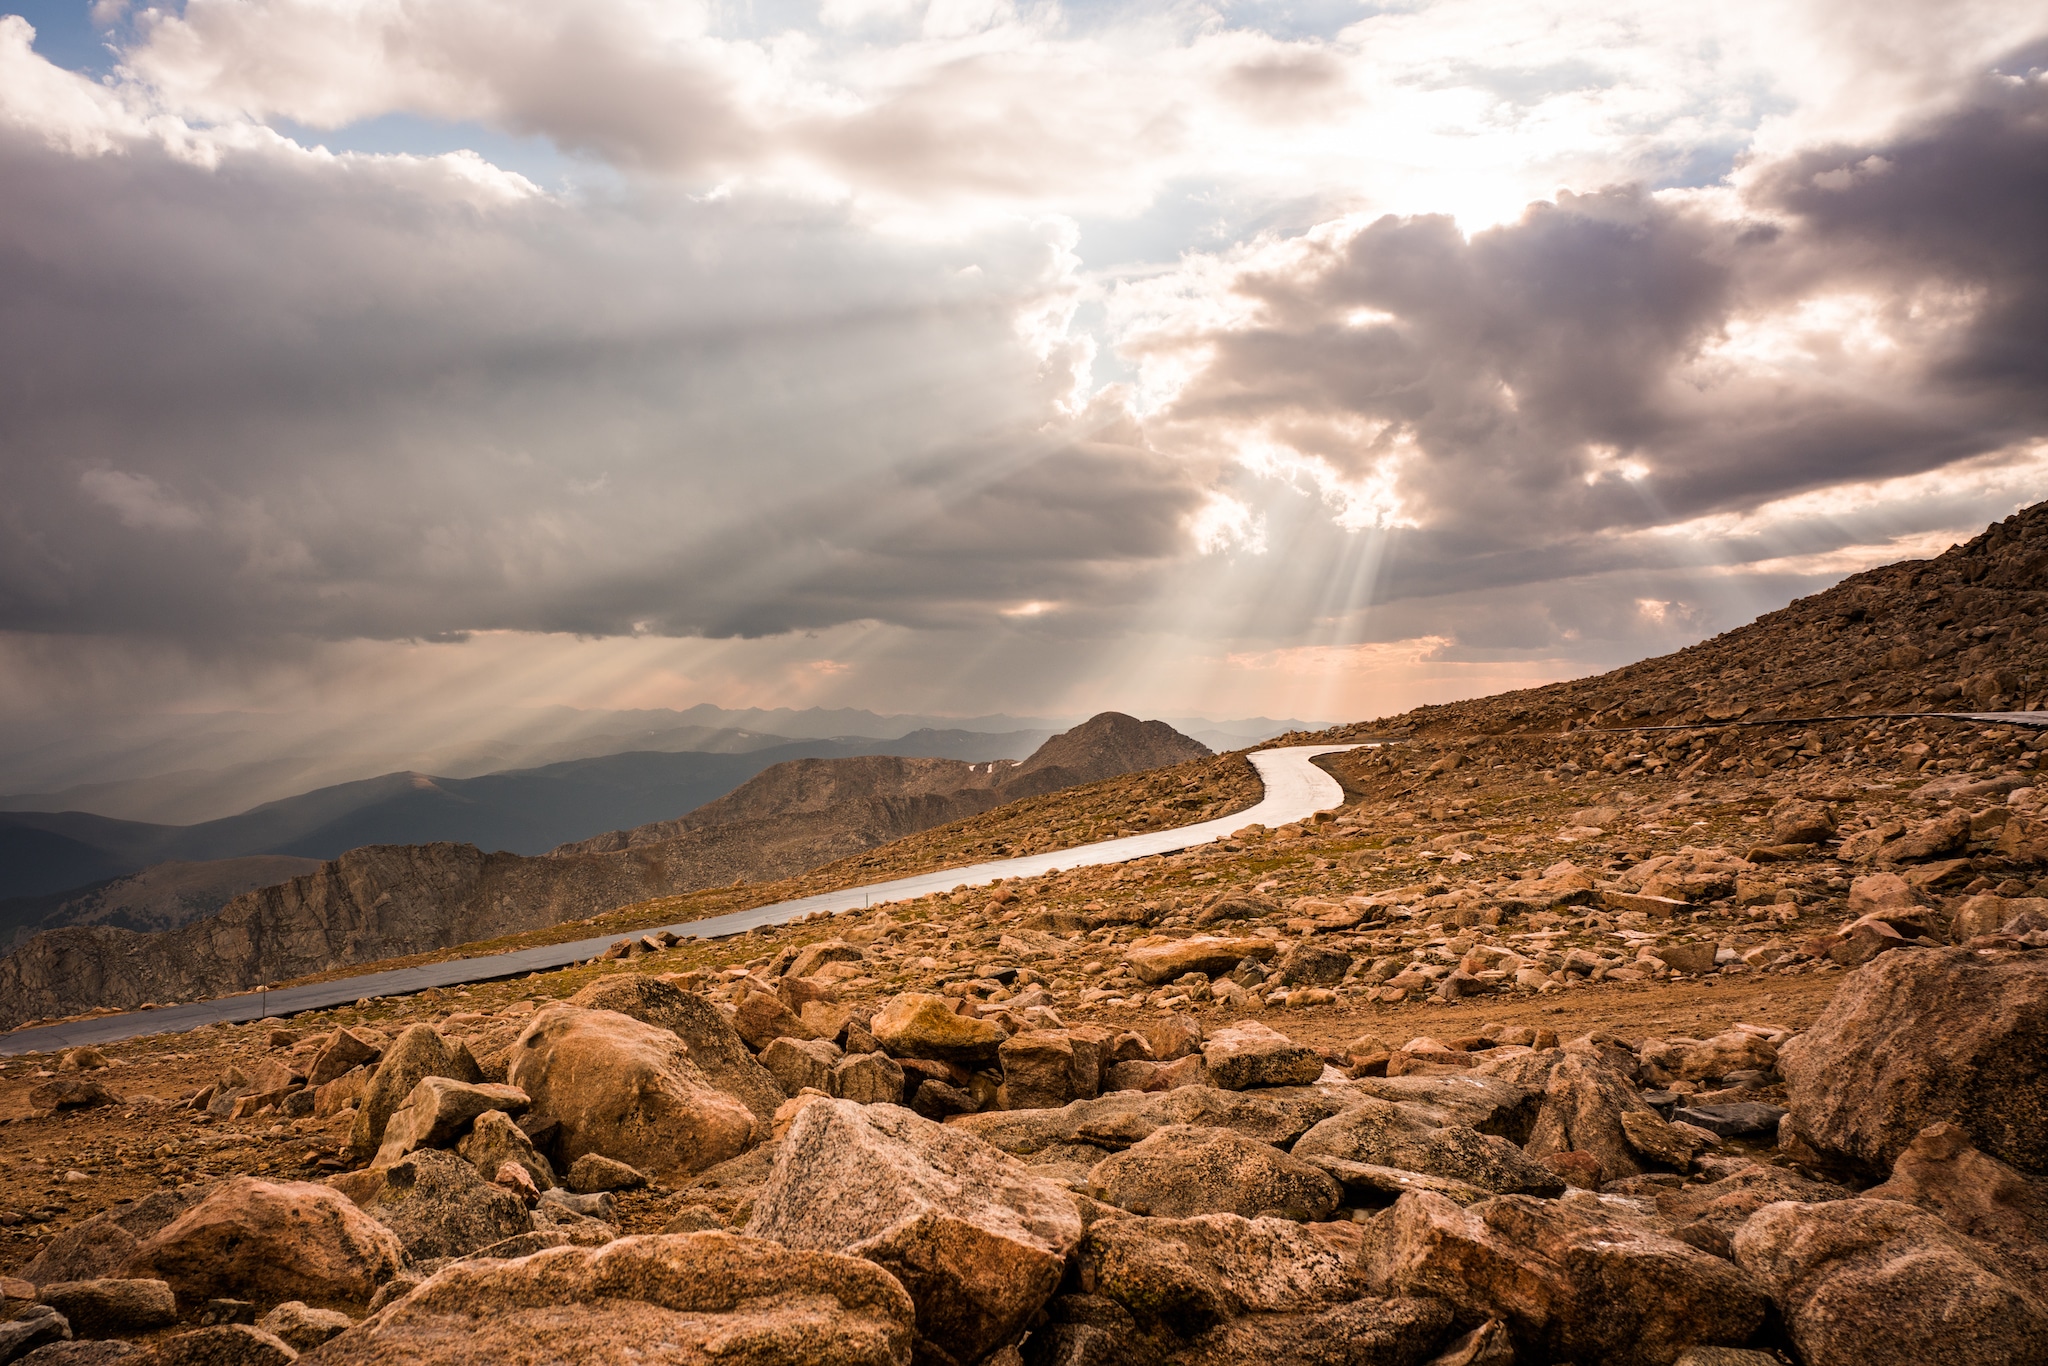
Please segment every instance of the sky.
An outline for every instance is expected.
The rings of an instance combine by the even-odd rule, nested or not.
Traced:
[[[2024,1],[1564,0],[319,0],[0,0],[0,717],[18,730],[76,733],[156,714],[406,715],[433,727],[530,707],[853,706],[885,712],[1360,717],[1594,672],[1706,638],[1869,565],[1936,553],[2048,491],[2048,17]]]

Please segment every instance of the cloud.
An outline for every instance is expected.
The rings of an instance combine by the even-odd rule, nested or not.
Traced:
[[[195,0],[116,22],[123,65],[103,82],[43,62],[22,20],[0,18],[0,444],[0,683],[14,693],[263,705],[391,671],[390,697],[645,699],[692,687],[901,708],[1317,712],[1561,675],[1695,640],[1857,565],[1917,549],[2041,494],[2048,99],[2022,6],[1962,3],[1933,26],[1913,6],[1437,3],[1344,17],[1144,6],[844,5],[797,29],[739,7],[486,0]],[[605,173],[562,190],[471,153],[367,154],[308,146],[395,113],[544,138]]]

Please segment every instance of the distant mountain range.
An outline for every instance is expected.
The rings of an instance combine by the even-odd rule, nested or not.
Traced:
[[[123,821],[180,826],[210,823],[306,793],[390,775],[418,773],[464,779],[634,752],[743,753],[812,740],[892,741],[881,753],[927,754],[907,737],[923,733],[1042,737],[1070,727],[1074,720],[1000,715],[952,718],[846,709],[725,709],[702,704],[688,709],[602,710],[550,707],[451,717],[428,715],[215,714],[109,718],[0,718],[0,792],[0,812],[84,812]],[[1288,730],[1314,728],[1322,723],[1258,717],[1230,720],[1166,718],[1178,731],[1219,751],[1241,748]],[[1029,745],[997,753],[946,749],[940,757],[1021,757]]]
[[[108,821],[99,817],[9,816],[14,834],[68,839],[86,857],[144,857],[177,841],[280,840],[291,850],[347,843],[348,852],[279,883],[247,887],[260,872],[245,859],[168,863],[74,896],[9,936],[24,941],[0,960],[0,1027],[103,1002],[120,1005],[177,999],[578,919],[656,896],[787,876],[1016,800],[1110,777],[1201,759],[1208,749],[1162,723],[1106,712],[1008,762],[891,754],[799,755],[770,763],[765,750],[739,756],[632,754],[470,780],[399,774],[268,805],[227,821],[180,828]],[[662,795],[668,811],[677,811],[676,764],[685,761],[762,764],[763,770],[715,801],[683,807],[683,818],[623,828],[531,858],[449,838],[354,845],[380,821],[481,820],[489,812],[531,828],[539,812],[582,795],[623,802],[622,789]],[[889,750],[988,747],[1006,737],[930,731],[889,741],[796,741],[783,749],[830,746]],[[217,899],[219,910],[194,914],[191,908]]]
[[[353,848],[376,844],[469,843],[483,850],[538,854],[565,843],[678,816],[722,796],[764,770],[787,760],[888,754],[982,762],[1026,757],[1047,739],[1047,732],[979,733],[961,730],[921,730],[890,741],[852,738],[787,741],[738,751],[629,752],[462,779],[407,771],[324,787],[216,820],[186,825],[126,821],[78,811],[0,813],[0,898],[38,897],[117,878],[166,861],[205,862],[269,854],[325,861]]]

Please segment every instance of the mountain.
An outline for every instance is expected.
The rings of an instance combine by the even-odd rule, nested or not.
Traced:
[[[1040,732],[986,733],[925,729],[892,741],[840,739],[794,741],[730,752],[631,752],[465,779],[401,772],[317,789],[218,820],[183,827],[117,820],[82,812],[0,812],[0,897],[44,896],[131,873],[164,861],[208,862],[268,854],[327,860],[353,848],[376,844],[467,843],[529,855],[609,829],[639,825],[700,807],[775,764],[799,757],[843,758],[886,749],[912,755],[960,756],[983,761],[1024,757],[1046,737]]]
[[[318,860],[287,856],[267,855],[196,863],[179,861],[156,864],[138,873],[47,896],[0,900],[0,951],[5,951],[43,931],[69,925],[106,925],[137,931],[160,931],[175,928],[218,912],[235,896],[319,869]]]
[[[216,915],[156,935],[100,925],[75,925],[43,932],[0,962],[0,1026],[104,1003],[127,1006],[205,994],[547,926],[655,897],[800,871],[1072,781],[1088,781],[1207,755],[1208,749],[1160,724],[1107,713],[1047,741],[1023,761],[968,761],[922,756],[806,756],[776,764],[739,789],[678,821],[652,823],[533,857],[446,841],[353,847],[307,874],[238,896]],[[136,837],[102,818],[80,817],[67,828]],[[419,800],[441,801],[462,788],[430,779]],[[925,741],[930,748],[956,744],[943,735]]]
[[[77,811],[150,824],[189,825],[216,820],[309,791],[400,771],[466,778],[630,752],[737,753],[807,740],[886,741],[887,746],[858,753],[933,754],[955,758],[1024,757],[1038,740],[1078,721],[993,714],[960,718],[847,709],[726,709],[702,704],[688,709],[605,710],[552,707],[394,713],[234,713],[122,716],[51,714],[0,716],[0,794],[0,811]],[[1314,729],[1316,723],[1258,717],[1229,720],[1190,718],[1168,723],[1219,751],[1246,746],[1290,730]],[[969,749],[916,749],[919,734],[1037,737],[1001,755]]]

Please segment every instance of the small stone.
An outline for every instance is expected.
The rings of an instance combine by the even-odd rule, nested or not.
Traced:
[[[39,1299],[64,1315],[77,1335],[90,1336],[109,1336],[164,1327],[177,1321],[176,1297],[166,1281],[150,1279],[97,1279],[49,1284],[40,1288]]]
[[[648,1184],[647,1176],[631,1165],[594,1153],[588,1153],[574,1160],[567,1173],[566,1184],[571,1191],[584,1194],[642,1188]]]
[[[475,1119],[468,1134],[456,1145],[458,1154],[494,1182],[503,1184],[502,1169],[508,1162],[521,1168],[528,1184],[538,1192],[556,1185],[552,1166],[524,1132],[504,1112],[488,1111]]]
[[[530,1102],[526,1093],[510,1085],[467,1083],[440,1076],[424,1077],[389,1118],[372,1166],[389,1166],[417,1149],[447,1147],[480,1115],[494,1110],[512,1116],[526,1111]]]
[[[833,1096],[863,1104],[902,1104],[906,1078],[904,1067],[880,1051],[844,1056],[832,1069],[828,1090]]]
[[[279,1305],[261,1319],[257,1326],[284,1341],[295,1350],[302,1353],[311,1350],[351,1327],[354,1323],[346,1314],[331,1309],[313,1308],[300,1301],[288,1301]]]
[[[71,1340],[72,1332],[67,1320],[59,1313],[47,1309],[43,1313],[33,1314],[0,1324],[0,1366],[4,1366],[47,1344]]]
[[[826,1040],[778,1037],[761,1050],[760,1062],[788,1095],[795,1095],[807,1088],[829,1092],[833,1068],[842,1056],[840,1048]]]

